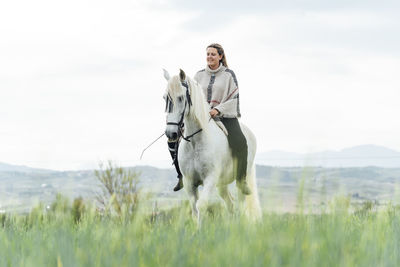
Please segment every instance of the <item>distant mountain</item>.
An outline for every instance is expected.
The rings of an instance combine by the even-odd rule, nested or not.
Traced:
[[[280,166],[310,166],[333,167],[362,167],[373,166],[387,168],[400,168],[400,152],[382,146],[372,145],[361,145],[359,146],[352,147],[337,151],[327,151],[303,154],[280,151],[272,151],[263,153],[259,153],[256,157],[256,163],[261,165]]]
[[[0,162],[0,172],[54,172],[51,170],[43,169],[33,168],[22,165],[14,165]]]
[[[93,170],[73,171],[59,171],[43,170],[21,166],[16,166],[2,163],[0,171],[0,214],[8,210],[13,210],[19,212],[25,212],[40,202],[46,205],[50,204],[54,199],[58,192],[71,199],[78,197],[82,197],[88,200],[93,200],[97,194],[101,191],[101,186]],[[172,191],[177,180],[175,170],[171,169],[160,169],[148,166],[126,167],[139,174],[140,178],[138,186],[145,194],[149,193],[157,199],[179,201],[180,197],[184,196],[184,189],[177,193]]]
[[[261,199],[264,203],[269,203],[269,196],[278,196],[286,206],[295,205],[297,191],[302,180],[311,188],[309,193],[315,203],[320,203],[322,195],[329,198],[339,193],[350,195],[357,201],[371,200],[376,201],[389,201],[395,199],[396,187],[400,181],[400,152],[380,146],[372,145],[364,145],[344,149],[339,151],[327,151],[305,154],[275,151],[258,154],[256,158],[257,168],[257,182]],[[11,210],[18,212],[25,212],[40,202],[48,205],[53,201],[57,193],[61,193],[71,199],[81,196],[86,199],[93,200],[101,187],[95,175],[93,170],[69,171],[57,171],[0,163],[0,213]],[[159,206],[173,205],[186,198],[184,190],[173,193],[172,189],[176,183],[176,173],[173,168],[163,169],[147,166],[138,166],[127,168],[140,173],[139,189],[150,196],[149,201],[156,201]],[[312,168],[301,168],[304,166],[312,166]]]
[[[383,203],[391,202],[398,203],[396,187],[400,182],[400,168],[382,168],[374,167],[352,168],[328,168],[314,167],[310,168],[292,167],[277,167],[257,165],[257,184],[261,202],[264,208],[285,211],[295,210],[300,189],[308,199],[306,202],[317,206],[328,201],[337,195],[351,196],[353,202],[359,203],[368,200]],[[0,171],[0,214],[9,211],[21,213],[28,211],[40,202],[45,206],[50,205],[59,192],[71,200],[78,197],[82,197],[88,201],[94,201],[97,194],[101,193],[101,186],[92,169],[82,171],[60,171],[36,172]],[[162,169],[146,166],[138,166],[127,168],[140,173],[138,187],[143,194],[142,204],[149,206],[168,207],[175,205],[181,205],[181,201],[188,199],[184,190],[175,193],[172,189],[177,182],[175,170],[171,168],[167,169]],[[231,192],[235,195],[235,185],[230,185]]]

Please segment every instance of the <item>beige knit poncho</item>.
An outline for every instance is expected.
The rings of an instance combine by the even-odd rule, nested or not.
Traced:
[[[207,102],[210,104],[210,108],[215,108],[220,112],[220,116],[228,118],[240,118],[239,99],[239,94],[238,83],[235,75],[233,71],[220,64],[220,66],[215,70],[211,70],[207,65],[205,69],[198,71],[194,77],[194,78],[200,85],[203,89],[203,92],[206,97]]]

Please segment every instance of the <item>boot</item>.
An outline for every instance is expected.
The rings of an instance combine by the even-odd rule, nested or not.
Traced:
[[[174,192],[178,191],[183,188],[182,175],[178,175],[177,179],[178,178],[179,179],[177,184],[174,188],[173,191],[176,191]]]
[[[237,185],[240,190],[241,190],[242,194],[246,195],[250,195],[252,193],[250,188],[249,188],[245,179],[244,179],[240,181],[238,179],[237,181]]]
[[[238,172],[236,179],[236,184],[237,182],[238,187],[244,195],[249,195],[252,193],[247,183],[246,177],[247,159],[239,159],[237,164],[238,164],[237,168]]]
[[[179,141],[175,142],[168,142],[169,151],[173,160],[173,164],[175,167],[176,171],[178,175],[177,178],[178,178],[178,182],[176,186],[173,189],[174,192],[178,191],[183,188],[182,175],[182,174],[179,167],[177,153],[178,155],[178,151]]]

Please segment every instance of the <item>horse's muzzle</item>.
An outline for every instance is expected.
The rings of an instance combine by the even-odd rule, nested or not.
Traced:
[[[171,131],[167,130],[166,129],[165,134],[170,142],[172,142],[177,141],[179,136],[178,137],[178,132],[174,131]]]

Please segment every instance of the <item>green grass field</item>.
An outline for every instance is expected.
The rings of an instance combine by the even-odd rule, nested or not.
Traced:
[[[59,198],[47,211],[41,205],[27,215],[0,214],[0,266],[199,266],[398,266],[400,259],[400,209],[390,206],[377,211],[369,203],[355,211],[350,206],[348,199],[339,199],[331,203],[329,207],[317,214],[311,214],[300,209],[295,213],[289,214],[265,213],[261,222],[253,224],[237,215],[229,215],[218,205],[212,209],[199,230],[190,216],[188,205],[152,214],[141,209],[132,215],[102,215],[93,208],[73,205],[64,199]]]

